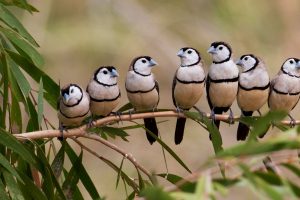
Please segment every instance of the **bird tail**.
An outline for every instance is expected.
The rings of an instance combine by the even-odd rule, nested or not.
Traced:
[[[186,118],[178,118],[176,123],[175,136],[175,143],[176,145],[180,144],[183,139],[184,131],[186,120]]]
[[[158,130],[155,118],[145,118],[144,121],[145,128],[150,131],[158,137]],[[152,134],[149,134],[146,130],[146,135],[148,140],[150,144],[153,144],[156,140],[155,138],[150,135]]]
[[[249,126],[241,122],[240,121],[238,126],[237,133],[237,140],[240,141],[240,140],[244,141],[247,137],[250,129],[249,130]],[[243,115],[246,116],[252,116],[253,112],[254,111],[242,111]]]

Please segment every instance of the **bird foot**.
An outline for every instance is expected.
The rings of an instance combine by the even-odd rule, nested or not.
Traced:
[[[132,114],[135,113],[135,109],[131,109],[128,111],[129,117],[130,121],[132,118]]]
[[[122,117],[121,119],[122,112],[117,111],[115,112],[111,112],[113,115],[119,118],[119,121],[116,123],[123,122]],[[130,117],[131,119],[131,116]]]
[[[63,141],[64,139],[64,131],[68,132],[67,131],[67,130],[65,126],[64,127],[62,123],[59,123],[59,130],[61,135],[58,137],[57,138],[58,140]]]
[[[182,109],[177,106],[176,108],[176,112],[179,113],[183,113],[183,109]]]
[[[289,126],[290,124],[290,128],[291,128],[295,127],[296,123],[296,121],[290,114],[288,115],[290,119],[291,120]]]
[[[215,113],[213,108],[211,111],[211,115],[210,113],[211,116],[210,116],[212,120],[213,125],[216,119]]]
[[[230,107],[229,111],[230,111],[228,119],[229,123],[230,124],[234,124],[234,116],[232,111]]]
[[[88,121],[87,128],[89,129],[95,126],[96,125],[93,117],[91,117]]]

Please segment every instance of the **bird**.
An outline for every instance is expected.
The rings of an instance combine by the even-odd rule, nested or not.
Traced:
[[[299,100],[300,94],[300,60],[297,58],[288,58],[282,65],[280,70],[276,76],[272,80],[270,86],[270,91],[268,100],[268,104],[271,111],[273,110],[286,111],[291,120],[291,126],[295,126],[295,119],[290,115],[290,111],[294,109],[297,104]],[[263,135],[260,136],[263,137]]]
[[[178,111],[181,110],[188,110],[192,108],[198,101],[203,94],[205,78],[205,73],[202,67],[201,57],[198,51],[191,47],[182,47],[176,55],[180,57],[181,63],[179,67],[176,71],[173,81],[172,88],[172,97],[173,103]],[[186,121],[186,118],[178,118],[176,123],[175,136],[174,140],[176,145],[181,143],[184,133],[184,129]]]
[[[211,114],[213,121],[217,128],[219,128],[220,122],[219,120],[215,120],[215,114],[221,114],[230,110],[230,123],[233,119],[233,114],[230,108],[236,97],[238,89],[239,70],[237,66],[231,57],[232,53],[232,50],[229,44],[222,42],[213,42],[210,46],[207,52],[211,54],[213,62],[209,68],[209,70],[206,81],[206,90],[208,103],[211,110]]]
[[[152,67],[156,66],[157,62],[149,56],[141,56],[134,58],[131,64],[127,73],[125,84],[125,87],[127,92],[127,96],[135,111],[155,110],[156,109],[160,99],[159,96],[159,88],[158,83],[155,78],[152,72]],[[146,130],[146,135],[148,140],[151,145],[157,140],[150,135],[147,131],[148,130],[157,136],[159,132],[157,126],[155,118],[145,118],[144,123]]]
[[[89,107],[89,96],[81,87],[76,84],[71,83],[65,86],[61,89],[60,96],[58,100],[58,113],[57,113],[59,121],[60,126],[60,130],[62,134],[62,136],[58,139],[63,139],[63,130],[67,127],[76,126],[80,125],[85,118],[89,116],[90,112]]]
[[[238,105],[241,110],[243,116],[252,116],[253,112],[256,111],[260,113],[259,109],[267,102],[269,94],[270,83],[270,79],[264,62],[259,58],[252,54],[245,54],[247,55],[242,55],[236,64],[241,67],[241,72],[239,78],[239,84],[237,97],[237,101]],[[249,127],[241,122],[240,122],[238,126],[237,133],[237,140],[244,140],[247,138],[249,131]]]
[[[115,67],[113,66],[100,66],[94,73],[88,85],[86,90],[90,97],[90,109],[92,116],[101,116],[103,117],[108,115],[115,109],[118,104],[120,100],[121,95],[117,80],[117,78],[119,75]]]

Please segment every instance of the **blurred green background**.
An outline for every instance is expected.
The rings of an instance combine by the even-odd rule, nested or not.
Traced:
[[[207,0],[188,0],[184,1],[176,0],[155,1],[145,0],[83,0],[61,1],[57,0],[40,1],[32,0],[31,3],[41,11],[32,15],[27,13],[21,14],[21,20],[40,45],[40,51],[45,59],[44,69],[56,82],[60,81],[61,85],[71,82],[78,83],[85,88],[96,67],[103,65],[112,65],[116,66],[120,74],[119,82],[122,93],[122,105],[128,102],[124,88],[124,79],[130,63],[133,58],[139,55],[148,55],[153,57],[160,65],[153,70],[160,84],[161,94],[160,108],[173,108],[171,97],[171,86],[174,73],[179,64],[179,60],[176,54],[181,47],[190,46],[197,48],[203,57],[206,71],[211,62],[211,57],[205,52],[212,41],[220,40],[228,42],[233,47],[233,58],[236,59],[243,54],[252,53],[264,59],[271,77],[276,74],[284,60],[288,57],[300,57],[300,2],[296,0],[283,1],[279,0],[233,0],[229,1]],[[181,145],[175,146],[173,140],[175,124],[175,118],[159,125],[160,132],[163,140],[181,157],[192,170],[197,170],[206,159],[214,154],[212,146],[208,138],[208,133],[195,123],[191,121],[187,123],[184,141]],[[119,140],[111,141],[135,156],[136,159],[150,170],[156,172],[166,172],[161,146],[157,144],[149,145],[142,130],[130,131],[129,143]],[[122,184],[115,190],[116,173],[99,160],[84,152],[84,164],[95,182],[100,193],[110,199],[124,199],[125,191]],[[223,137],[224,147],[232,146],[235,142],[237,124],[231,126],[221,124],[221,133]],[[241,187],[233,188],[227,199],[253,199],[255,196],[250,189]],[[109,149],[96,143],[90,143],[99,154],[109,158],[118,165],[121,161],[122,157]],[[188,173],[167,154],[169,172],[184,176]],[[51,121],[57,124],[56,111],[46,107],[46,111]],[[205,94],[197,105],[204,111],[209,112]],[[133,176],[137,175],[130,162],[125,162],[124,168]],[[235,101],[233,108],[235,115],[241,114]],[[293,116],[299,118],[299,105],[293,112]],[[271,138],[276,132],[275,128],[267,135]],[[262,111],[267,110],[266,105]],[[166,181],[160,180],[165,185]]]

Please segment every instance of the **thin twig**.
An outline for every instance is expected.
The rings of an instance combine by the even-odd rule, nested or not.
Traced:
[[[140,119],[156,117],[185,117],[184,113],[179,113],[174,110],[169,110],[169,111],[147,112],[143,113],[127,114],[123,114],[120,116],[111,115],[100,119],[95,121],[95,126],[103,126],[107,124],[112,122],[127,121],[131,121],[136,119]],[[58,137],[62,135],[61,134],[60,130],[44,130],[42,131],[36,131],[18,134],[13,135],[18,139],[21,140],[31,139],[48,138]],[[84,135],[88,127],[87,124],[77,127],[79,128],[68,129],[68,131],[64,131],[64,137],[67,138],[67,137],[80,136]],[[217,120],[224,121],[228,121],[229,115],[216,115],[215,118]],[[290,121],[288,120],[284,120],[280,122],[284,125],[290,125]],[[235,116],[234,119],[235,121],[239,120],[239,116]],[[206,113],[206,117],[210,118],[210,114]],[[300,120],[296,120],[296,124],[300,124]]]
[[[109,160],[106,158],[102,156],[101,156],[96,152],[89,148],[85,145],[79,141],[79,140],[74,137],[71,138],[71,139],[78,144],[81,148],[86,150],[88,152],[95,156],[106,163],[110,161],[111,160]],[[135,180],[133,178],[129,177],[131,180]]]
[[[130,161],[134,166],[140,170],[146,175],[147,175],[150,180],[152,179],[151,174],[148,170],[136,161],[132,154],[129,154],[127,153],[123,150],[117,146],[104,139],[99,136],[95,134],[91,134],[87,135],[87,134],[80,137],[82,137],[97,141],[114,150],[122,155]],[[73,140],[75,139],[73,138],[72,138]]]

